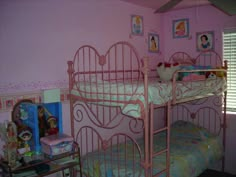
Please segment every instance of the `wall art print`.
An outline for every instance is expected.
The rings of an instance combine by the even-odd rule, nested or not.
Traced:
[[[143,17],[139,15],[131,15],[131,31],[132,35],[136,35],[143,36],[144,31],[143,27],[144,29],[143,25],[144,27],[143,22]]]
[[[159,35],[154,33],[149,33],[148,36],[148,51],[154,53],[158,53],[159,51]]]
[[[173,20],[173,38],[185,38],[189,37],[189,19],[185,18],[187,19],[183,19]]]
[[[196,35],[196,47],[197,51],[204,51],[213,50],[214,48],[214,31],[206,31],[204,32],[197,32]]]

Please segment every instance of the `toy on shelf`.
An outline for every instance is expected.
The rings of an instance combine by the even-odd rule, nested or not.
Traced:
[[[32,132],[31,128],[27,126],[22,125],[18,127],[18,136],[20,139],[22,143],[20,148],[17,150],[21,153],[20,154],[26,153],[31,151],[29,143],[32,137]]]
[[[58,118],[54,116],[45,108],[44,109],[45,112],[48,116],[46,123],[47,121],[47,135],[51,135],[56,134],[59,132],[58,125],[57,120],[58,122]]]
[[[37,104],[29,102],[21,102],[19,105],[17,102],[17,109],[13,109],[13,114],[12,120],[17,123],[18,130],[19,128],[18,134],[22,132],[22,127],[29,127],[28,131],[31,132],[31,138],[30,140],[25,142],[22,138],[22,136],[18,138],[19,142],[19,148],[23,148],[28,144],[30,148],[31,152],[41,153],[41,149],[40,138],[50,135],[59,133],[63,133],[62,124],[62,106],[60,102],[52,103],[43,103]]]
[[[40,140],[42,145],[42,152],[52,157],[56,155],[62,154],[67,152],[71,152],[73,147],[73,137],[66,134],[61,133],[57,133],[59,134],[56,134],[41,138]]]
[[[43,106],[39,105],[38,108],[38,118],[39,132],[39,136],[40,138],[45,136],[49,127],[48,126],[47,119],[46,121],[45,108]]]
[[[55,117],[51,116],[47,119],[47,120],[49,127],[48,132],[47,130],[48,135],[51,135],[56,134],[60,131],[59,130],[57,126],[57,119]]]
[[[17,126],[22,124],[22,120],[24,120],[28,118],[28,113],[23,109],[22,108],[22,104],[25,103],[33,103],[32,100],[27,99],[23,99],[19,101],[14,105],[12,113],[12,120],[16,125]]]
[[[1,138],[5,143],[3,151],[4,151],[4,158],[8,163],[11,167],[15,167],[17,158],[17,130],[16,126],[14,122],[10,122],[6,121],[5,123],[0,124],[0,128]]]
[[[52,103],[46,103],[36,104],[31,102],[27,100],[20,101],[14,106],[12,114],[12,120],[16,123],[18,131],[18,148],[21,153],[27,153],[26,155],[30,153],[40,153],[41,149],[40,138],[50,135],[59,133],[63,133],[62,124],[62,106],[60,102]]]

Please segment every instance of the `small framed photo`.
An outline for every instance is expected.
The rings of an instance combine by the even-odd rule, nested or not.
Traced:
[[[189,37],[189,19],[180,19],[176,20],[173,20],[173,38],[185,38]]]
[[[159,51],[159,35],[154,33],[148,33],[148,48],[149,52],[156,53],[160,52]]]
[[[204,32],[197,32],[196,35],[196,45],[197,51],[203,51],[214,50],[214,31],[208,31]]]
[[[131,31],[133,35],[136,35],[143,36],[144,31],[143,27],[144,29],[143,25],[144,27],[143,22],[143,17],[138,15],[131,15]]]

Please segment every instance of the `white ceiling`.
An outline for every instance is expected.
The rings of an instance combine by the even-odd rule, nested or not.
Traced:
[[[154,11],[158,9],[165,4],[171,0],[121,0],[123,1],[138,5],[145,7],[147,7],[153,9]],[[174,7],[170,10],[175,10],[179,9],[188,8],[196,6],[208,5],[212,4],[207,0],[183,0]]]

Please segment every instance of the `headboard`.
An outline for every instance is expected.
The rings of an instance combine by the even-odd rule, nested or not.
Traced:
[[[132,45],[127,42],[121,41],[123,42],[118,42],[112,45],[107,51],[104,55],[100,54],[95,48],[89,45],[85,45],[79,48],[75,54],[73,61],[73,65],[74,77],[75,81],[91,81],[104,80],[108,81],[125,80],[129,79],[131,80],[135,79],[139,79],[140,75],[139,68],[140,70],[140,60],[138,54],[136,50]]]
[[[190,56],[190,55],[184,52],[176,52],[169,58],[169,62],[172,63],[178,63],[182,65],[193,65],[195,64],[195,60],[191,57]]]

